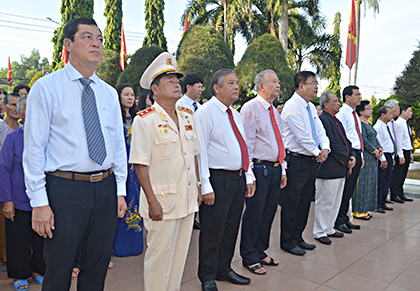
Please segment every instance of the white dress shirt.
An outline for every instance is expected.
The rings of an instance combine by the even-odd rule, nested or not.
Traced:
[[[403,150],[411,150],[413,149],[411,141],[411,128],[409,132],[407,125],[407,121],[404,118],[400,117],[395,122],[397,138],[398,141],[397,146],[398,152],[403,152]],[[403,153],[402,155],[399,155],[399,157],[404,157]]]
[[[312,117],[315,125],[319,146],[323,149],[328,149],[330,152],[330,144],[323,125],[318,116],[316,108],[312,102],[306,102],[300,95],[295,92],[293,96],[286,102],[281,115],[284,129],[283,141],[285,141],[285,148],[293,152],[309,156],[319,156],[320,150],[316,145],[312,135],[311,126],[307,110],[307,106],[310,106]]]
[[[81,107],[81,99],[83,87],[79,79],[83,77],[69,62],[66,67],[44,77],[35,82],[28,96],[24,136],[25,142],[23,157],[23,163],[27,193],[32,207],[44,206],[49,204],[45,186],[46,172],[52,172],[58,170],[84,173],[100,171],[112,168],[116,176],[117,188],[117,195],[124,196],[126,192],[127,158],[120,107],[116,90],[101,80],[94,74],[90,77],[92,81],[90,85],[95,94],[100,122],[105,141],[107,155],[102,165],[97,164],[89,157]]]
[[[352,144],[352,148],[357,150],[361,150],[361,144],[358,133],[357,132],[354,118],[353,113],[354,109],[353,109],[347,104],[345,102],[336,115],[337,119],[339,119],[341,123],[342,123],[345,130],[345,134]],[[362,134],[362,128],[360,120],[358,115],[356,113],[356,116],[360,131],[360,134]]]
[[[397,153],[396,153],[398,157],[404,157],[403,152],[401,141],[399,137],[399,134],[397,126],[396,122],[393,118],[387,125],[394,139],[395,143],[397,147]],[[407,132],[407,128],[405,124],[405,128],[404,132]],[[397,118],[400,119],[400,118],[401,117]],[[410,144],[411,146],[411,143]]]
[[[279,153],[277,140],[272,123],[269,109],[272,105],[259,95],[246,103],[245,103],[241,110],[240,114],[241,114],[243,121],[249,156],[251,168],[253,167],[253,159],[264,160],[274,162],[278,161],[278,157]],[[274,107],[273,110],[277,125],[283,137],[283,126],[280,115]],[[282,164],[282,174],[286,175],[287,162],[284,160]]]
[[[193,105],[194,102],[196,102],[197,106],[198,109],[201,105],[200,103],[193,100],[185,94],[176,102],[176,107],[180,106],[183,107],[190,109],[193,113],[195,113],[195,109]]]
[[[387,125],[382,121],[379,118],[374,126],[374,128],[377,132],[377,139],[381,146],[382,146],[384,154],[385,153],[394,153],[394,146],[390,136],[387,129]],[[384,155],[382,155],[380,159],[380,161],[385,161],[386,159]]]
[[[240,146],[232,127],[229,119],[226,106],[215,97],[212,97],[209,101],[204,104],[194,115],[199,137],[201,152],[198,156],[200,179],[202,185],[201,190],[203,195],[214,192],[209,180],[210,176],[210,169],[219,169],[235,171],[242,168],[242,159]],[[239,130],[245,141],[246,141],[241,115],[231,106],[230,107],[234,120]],[[247,184],[253,183],[253,177],[251,167],[248,167],[246,175]]]

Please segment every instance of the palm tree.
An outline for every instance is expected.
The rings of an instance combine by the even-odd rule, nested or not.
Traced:
[[[216,28],[216,30],[223,34],[224,40],[228,42],[232,51],[234,51],[234,37],[238,29],[241,22],[250,17],[251,12],[251,0],[189,0],[187,7],[189,23],[192,25],[199,24],[210,24]],[[181,25],[184,26],[185,20],[185,12],[181,19]]]
[[[330,49],[333,38],[332,35],[321,32],[325,29],[326,23],[325,18],[309,21],[307,16],[299,15],[296,10],[291,10],[289,14],[293,20],[290,24],[289,43],[288,56],[289,66],[299,72],[302,70],[302,64],[306,59],[312,66],[316,68],[316,73],[322,77],[331,60],[335,60],[337,57],[335,53]]]
[[[356,60],[351,70],[351,84],[355,85],[356,84],[358,65],[359,54],[360,42],[360,9],[362,2],[364,2],[364,6],[365,12],[364,16],[366,16],[366,12],[367,8],[372,8],[374,13],[374,16],[376,16],[376,13],[379,13],[379,1],[381,0],[355,0],[356,18]]]

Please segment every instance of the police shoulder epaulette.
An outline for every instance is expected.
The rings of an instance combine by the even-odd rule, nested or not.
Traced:
[[[148,108],[147,108],[137,113],[137,115],[142,116],[140,117],[144,117],[156,110],[154,107],[150,107]]]
[[[189,109],[184,107],[178,106],[178,109],[182,111],[189,112],[187,113],[193,114],[192,110]]]

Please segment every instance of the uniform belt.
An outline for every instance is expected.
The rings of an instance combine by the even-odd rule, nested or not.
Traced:
[[[91,174],[86,174],[71,172],[57,170],[53,172],[49,172],[46,174],[66,179],[77,181],[99,182],[111,175],[113,172],[112,168],[109,169],[105,171]]]
[[[309,156],[294,152],[287,150],[286,153],[292,155],[296,157],[298,157],[309,160],[315,160],[316,157],[314,156]]]
[[[219,169],[210,169],[211,172],[227,175],[232,176],[243,176],[245,174],[245,170],[243,169],[242,169],[235,171]]]
[[[277,167],[280,165],[279,161],[274,162],[263,160],[258,159],[254,159],[252,160],[255,165],[264,165],[268,166]]]

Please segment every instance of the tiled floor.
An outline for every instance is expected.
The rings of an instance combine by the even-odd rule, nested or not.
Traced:
[[[307,228],[304,233],[304,237],[307,242],[316,244],[317,248],[313,251],[308,251],[306,255],[302,257],[294,256],[279,249],[280,207],[272,227],[271,246],[267,253],[281,262],[278,267],[267,267],[267,274],[263,276],[253,275],[242,266],[237,247],[232,266],[239,273],[250,277],[252,281],[249,286],[239,286],[224,282],[217,282],[219,290],[244,290],[248,291],[267,290],[316,290],[321,291],[334,290],[365,291],[385,290],[389,291],[420,290],[420,199],[415,199],[413,203],[393,204],[394,210],[383,214],[373,213],[374,217],[369,221],[355,221],[362,226],[361,230],[357,230],[341,239],[335,238],[330,246],[323,245],[315,241],[312,236],[313,218],[313,204]],[[122,258],[112,257],[115,268],[108,272],[105,290],[110,291],[136,291],[143,290],[143,255],[134,257]],[[194,230],[181,288],[182,291],[201,291],[201,286],[197,276],[198,252],[198,231]],[[0,275],[0,290],[4,291],[13,290],[12,280],[6,278],[6,274],[3,271]],[[30,280],[30,290],[40,290],[40,286]],[[76,290],[76,285],[74,280],[71,290]]]

